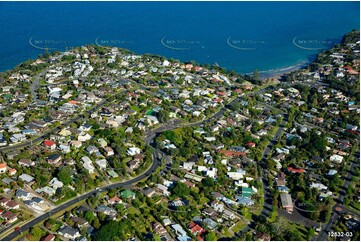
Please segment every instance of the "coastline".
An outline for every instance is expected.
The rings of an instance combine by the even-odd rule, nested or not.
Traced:
[[[302,61],[302,62],[295,65],[273,69],[263,71],[259,71],[259,75],[261,79],[261,80],[274,79],[278,80],[280,77],[286,74],[302,69],[306,67],[313,62],[309,61]],[[243,75],[251,75],[254,73],[249,73],[251,72],[242,74]]]

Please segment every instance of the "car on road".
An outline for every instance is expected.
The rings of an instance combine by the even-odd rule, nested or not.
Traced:
[[[20,227],[16,227],[15,226],[14,231],[19,231],[20,229]]]

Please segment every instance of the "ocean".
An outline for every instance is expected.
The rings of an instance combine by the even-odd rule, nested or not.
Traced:
[[[264,74],[272,74],[298,67],[313,60],[316,54],[340,42],[344,34],[354,29],[360,29],[360,2],[340,2],[0,2],[0,71],[6,71],[29,59],[34,59],[47,50],[64,50],[87,44],[110,45],[128,49],[138,54],[151,53],[185,61],[193,60],[199,63],[217,64],[228,69],[232,69],[240,73],[250,73],[257,69]]]

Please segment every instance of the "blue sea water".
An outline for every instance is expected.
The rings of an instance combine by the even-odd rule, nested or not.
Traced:
[[[312,59],[319,51],[339,42],[344,34],[354,29],[360,29],[360,2],[343,2],[173,2],[0,2],[0,71],[5,71],[28,59],[34,59],[46,49],[63,50],[86,44],[112,45],[129,49],[137,54],[149,53],[162,55],[183,61],[195,60],[200,63],[217,63],[221,66],[243,73],[251,72],[255,69],[268,73],[304,63]]]

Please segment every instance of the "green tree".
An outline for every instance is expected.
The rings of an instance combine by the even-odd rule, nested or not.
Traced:
[[[210,231],[210,233],[209,231],[205,237],[205,240],[208,241],[217,241],[218,238],[217,237],[214,231]]]
[[[209,187],[213,187],[214,185],[214,180],[212,178],[208,177],[204,179],[202,179],[202,185]]]
[[[96,218],[94,214],[92,213],[94,212],[89,211],[87,212],[86,213],[84,218],[91,224],[94,220]]]
[[[67,185],[71,183],[72,181],[71,169],[68,167],[62,167],[60,171],[59,172],[58,177],[60,181],[64,183],[64,185]]]
[[[170,115],[169,111],[162,109],[164,110],[160,110],[158,116],[159,117],[159,121],[163,123],[167,123],[168,122],[170,118],[169,117],[169,113]]]
[[[306,240],[310,240],[314,234],[315,232],[313,228],[311,227],[310,226],[307,230],[306,236]]]
[[[37,226],[33,227],[32,226],[30,233],[33,236],[38,239],[39,239],[43,236],[45,235],[44,231],[40,228]]]
[[[255,81],[259,80],[259,73],[258,69],[255,69],[253,73],[253,80],[257,80]]]
[[[172,195],[173,194],[180,197],[185,197],[189,195],[190,191],[190,190],[187,185],[186,185],[183,183],[179,181],[175,182],[177,183],[171,188]]]
[[[128,238],[128,232],[130,235],[130,228],[128,223],[129,221],[124,220],[119,222],[117,221],[111,221],[104,225],[100,227],[99,231],[98,231],[94,237],[94,240],[99,241],[104,241],[127,240]]]

